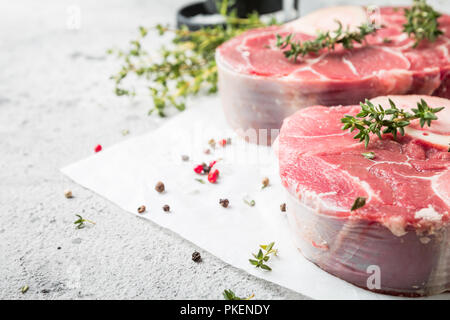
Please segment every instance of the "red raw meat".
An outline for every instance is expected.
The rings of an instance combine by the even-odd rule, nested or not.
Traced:
[[[367,149],[352,137],[357,133],[341,130],[342,124],[339,120],[347,114],[354,115],[360,111],[360,106],[343,106],[335,107],[315,106],[302,109],[285,120],[275,145],[279,161],[281,179],[289,194],[287,210],[290,223],[295,234],[296,243],[304,256],[329,273],[363,288],[367,288],[368,266],[379,266],[382,286],[373,290],[396,295],[419,296],[436,294],[450,290],[450,151],[450,100],[427,96],[390,96],[397,106],[406,109],[414,108],[420,99],[424,99],[432,107],[446,107],[438,115],[439,120],[432,122],[431,127],[421,128],[416,119],[406,130],[406,135],[394,140],[392,135],[386,135],[380,140],[376,135],[372,136]],[[362,208],[353,211],[349,210],[357,197],[364,197],[368,200]],[[389,108],[388,97],[377,97],[372,102]],[[375,159],[368,159],[363,156],[364,152],[375,152]]]
[[[283,36],[294,32],[296,40],[306,40],[314,38],[317,30],[335,30],[337,26],[335,20],[339,20],[346,26],[353,28],[368,21],[364,7],[347,6],[323,9],[282,26],[275,26],[252,30],[230,40],[218,48],[216,54],[219,76],[219,90],[226,117],[230,125],[249,140],[263,144],[270,144],[277,134],[283,119],[301,108],[317,104],[328,106],[357,104],[367,98],[391,94],[417,94],[434,95],[450,98],[450,16],[444,14],[439,20],[440,28],[446,33],[433,43],[423,41],[417,48],[413,48],[414,41],[401,31],[405,22],[403,8],[380,8],[380,22],[384,27],[375,34],[367,37],[367,43],[360,45],[356,44],[354,50],[344,50],[341,46],[331,52],[325,51],[320,54],[312,54],[293,62],[284,57],[283,52],[276,47],[276,34]],[[259,135],[255,134],[255,129],[260,130]]]

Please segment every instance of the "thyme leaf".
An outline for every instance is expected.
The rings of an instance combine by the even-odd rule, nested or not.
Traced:
[[[364,157],[371,160],[375,158],[375,152],[368,152],[364,153],[361,153]]]
[[[278,251],[277,249],[273,249],[273,245],[276,243],[272,242],[270,244],[266,245],[260,245],[260,248],[257,254],[252,254],[255,259],[249,259],[250,264],[254,265],[256,268],[260,268],[264,270],[271,271],[272,269],[265,263],[270,259],[270,255],[272,254],[276,256]]]
[[[337,44],[341,44],[346,49],[352,49],[354,45],[354,42],[361,43],[367,35],[374,33],[377,31],[375,24],[367,23],[360,25],[356,31],[351,31],[347,28],[345,31],[342,24],[340,21],[336,21],[338,24],[338,28],[334,31],[318,32],[316,39],[301,42],[293,40],[293,34],[290,34],[283,38],[278,34],[276,36],[277,41],[276,46],[281,49],[288,49],[283,51],[285,57],[296,62],[299,56],[305,57],[304,56],[311,53],[316,53],[323,49],[327,49],[330,51],[334,50]]]
[[[235,293],[230,289],[223,291],[223,295],[226,301],[227,300],[249,300],[253,298],[254,298],[254,294],[252,294],[249,296],[245,298],[241,298],[235,295]]]
[[[411,109],[412,113],[406,111],[402,109],[397,108],[393,101],[389,98],[390,108],[385,110],[380,104],[376,106],[366,98],[365,103],[360,102],[361,110],[355,117],[350,115],[345,115],[341,120],[343,124],[342,130],[350,129],[350,133],[356,130],[360,131],[353,137],[361,142],[364,141],[366,149],[370,140],[370,134],[375,134],[381,139],[383,134],[391,133],[395,140],[399,132],[402,136],[405,134],[404,128],[410,124],[412,120],[419,119],[420,126],[424,128],[425,124],[431,127],[431,122],[438,119],[436,114],[445,108],[443,107],[433,108],[429,107],[426,101],[422,99],[417,103],[417,108]]]
[[[356,210],[362,207],[366,204],[366,198],[364,197],[359,197],[355,199],[354,203],[351,208],[351,212],[352,211]]]
[[[249,200],[245,199],[243,200],[248,206],[253,207],[254,207],[256,203],[255,200]]]
[[[426,39],[433,42],[443,33],[439,28],[439,24],[437,19],[442,15],[433,9],[430,5],[427,4],[426,0],[415,0],[411,8],[406,8],[404,11],[407,23],[403,25],[403,31],[407,33],[410,38],[412,34],[416,40],[414,46],[417,47],[422,40]]]
[[[77,229],[82,229],[86,226],[86,222],[91,224],[95,224],[96,223],[90,220],[86,219],[85,219],[80,215],[77,214],[76,216],[79,218],[73,223],[75,224]]]

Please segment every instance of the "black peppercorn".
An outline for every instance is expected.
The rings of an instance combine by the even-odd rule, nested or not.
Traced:
[[[280,208],[281,212],[286,212],[286,203],[284,203],[280,205]]]
[[[199,252],[195,251],[192,255],[192,259],[193,261],[198,263],[199,262],[202,260],[201,256]]]
[[[166,204],[166,205],[163,206],[163,210],[166,212],[169,212],[170,210],[170,206]]]
[[[219,200],[219,204],[220,204],[225,208],[227,208],[229,204],[229,200],[227,199],[221,199]]]
[[[211,169],[212,168],[205,163],[202,163],[203,172],[206,174],[208,174],[210,171]]]

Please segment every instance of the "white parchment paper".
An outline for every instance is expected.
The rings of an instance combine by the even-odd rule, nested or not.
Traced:
[[[218,257],[224,261],[257,277],[262,278],[316,299],[393,299],[393,297],[377,294],[358,288],[327,273],[305,259],[293,245],[286,217],[279,207],[285,200],[284,190],[278,178],[276,162],[271,149],[267,147],[250,145],[234,135],[226,123],[217,98],[196,99],[196,104],[184,112],[176,116],[157,130],[110,147],[88,158],[63,168],[62,172],[81,185],[94,191],[127,211],[152,221],[175,232]],[[259,244],[266,244],[275,240],[279,255],[270,259],[271,272],[257,269],[248,262],[252,252],[257,252]],[[208,183],[206,177],[197,175],[193,170],[195,164],[221,159],[216,166],[220,171],[219,181],[215,184]],[[232,144],[223,148],[219,146],[208,155],[204,153],[210,138],[220,139],[232,137]],[[164,181],[167,190],[160,195],[153,189],[157,181]],[[226,209],[219,205],[219,198],[229,198],[230,206]],[[266,176],[270,179],[270,186],[261,190],[261,179]],[[137,214],[137,208],[143,204],[148,208],[144,214]],[[171,212],[167,213],[162,210],[164,204],[170,204]],[[255,200],[255,207],[250,207],[243,200]],[[184,153],[191,159],[186,162],[180,159]],[[449,300],[450,294],[437,296]],[[202,178],[206,183],[197,182],[196,178]]]

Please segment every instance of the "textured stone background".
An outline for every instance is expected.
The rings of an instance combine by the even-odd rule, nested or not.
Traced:
[[[221,292],[226,288],[231,288],[239,295],[254,293],[260,299],[303,299],[302,295],[254,277],[227,265],[174,234],[155,225],[128,214],[103,199],[71,182],[59,172],[59,168],[92,154],[94,146],[100,143],[106,147],[157,128],[164,120],[146,116],[150,100],[143,98],[132,100],[114,97],[112,82],[107,78],[117,70],[118,62],[105,54],[105,50],[115,45],[124,46],[135,36],[137,25],[151,26],[159,22],[173,22],[175,8],[186,1],[118,0],[86,1],[22,1],[18,0],[0,3],[0,130],[0,298],[57,299],[166,299],[177,298],[208,299],[221,298]],[[77,231],[74,227],[75,214],[80,214],[98,223],[93,227]],[[370,3],[366,1],[303,1],[303,13],[326,3]],[[79,30],[71,30],[67,24],[73,8],[81,8],[81,24]],[[203,263],[196,265],[189,257],[195,249],[203,253]],[[65,199],[63,193],[65,189],[72,189],[75,199]],[[30,290],[23,295],[19,289],[26,284]],[[124,129],[130,130],[130,135],[124,138],[120,132]],[[154,45],[158,46],[161,40],[155,37]]]

